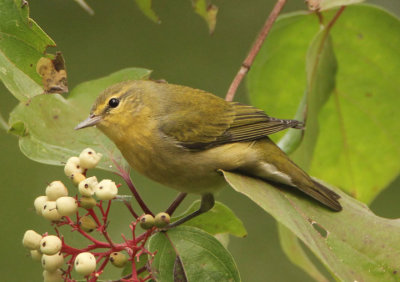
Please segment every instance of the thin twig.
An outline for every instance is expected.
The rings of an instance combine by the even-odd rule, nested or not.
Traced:
[[[339,9],[331,20],[326,27],[327,30],[329,31],[336,22],[346,7],[347,6],[341,6],[340,9]]]
[[[228,101],[232,101],[239,85],[244,77],[246,75],[254,61],[254,60],[260,49],[272,26],[281,11],[286,3],[286,0],[278,0],[266,21],[263,27],[251,49],[248,55],[242,64],[242,65],[231,84],[225,98]]]
[[[130,177],[129,173],[124,170],[120,170],[120,175],[124,180],[128,186],[135,198],[138,203],[142,209],[146,214],[151,214],[153,217],[154,215],[147,206],[137,191]]]
[[[124,204],[128,209],[135,219],[139,217],[133,209],[131,205],[131,203],[124,199],[123,202]]]
[[[116,174],[123,178],[126,183],[134,196],[136,200],[142,209],[146,214],[151,214],[153,217],[154,215],[147,206],[137,191],[132,181],[130,176],[129,171],[127,171],[123,168],[111,157],[111,159],[118,171],[114,173]]]
[[[179,193],[177,197],[176,198],[167,209],[165,212],[170,215],[172,215],[176,209],[181,203],[185,198],[187,195],[187,193]]]

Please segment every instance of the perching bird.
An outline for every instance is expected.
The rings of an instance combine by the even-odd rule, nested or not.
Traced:
[[[311,179],[309,175],[292,162],[284,152],[269,139],[268,135],[289,128],[302,128],[302,124],[295,120],[283,120],[270,117],[261,110],[254,107],[234,102],[229,102],[204,91],[183,86],[146,80],[141,81],[127,81],[109,87],[98,97],[91,110],[89,118],[79,124],[75,129],[79,129],[95,125],[115,143],[132,168],[157,182],[186,193],[194,193],[202,195],[201,209],[172,225],[178,225],[212,208],[214,204],[214,193],[224,184],[224,179],[219,170],[235,172],[262,179],[267,182],[284,184],[298,189],[335,211],[340,211],[342,207],[338,201],[339,195]]]

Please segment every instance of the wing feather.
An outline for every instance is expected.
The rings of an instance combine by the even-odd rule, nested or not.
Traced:
[[[235,102],[227,102],[222,99],[204,91],[198,90],[185,91],[185,88],[174,89],[172,84],[170,91],[176,95],[165,95],[174,100],[169,100],[168,106],[163,111],[163,117],[160,123],[160,130],[167,136],[171,137],[180,145],[190,150],[202,150],[228,143],[252,141],[264,138],[271,134],[275,133],[288,128],[302,128],[302,123],[296,120],[289,120],[277,119],[269,116],[261,110],[251,106],[245,105]],[[192,97],[179,97],[175,91],[183,92],[181,95],[196,95]]]

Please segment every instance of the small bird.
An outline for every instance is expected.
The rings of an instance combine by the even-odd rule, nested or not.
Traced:
[[[114,142],[132,168],[155,181],[182,192],[200,194],[202,198],[200,209],[192,214],[170,225],[176,226],[212,208],[214,204],[214,194],[225,182],[220,170],[239,173],[261,179],[269,183],[294,187],[317,200],[334,211],[340,211],[342,208],[338,200],[340,196],[314,180],[293,162],[288,157],[282,150],[269,139],[269,135],[288,128],[302,129],[303,124],[295,120],[287,120],[270,117],[261,110],[251,106],[235,102],[228,102],[208,92],[183,86],[148,80],[139,80],[121,82],[106,89],[97,99],[92,107],[89,117],[78,125],[75,129],[95,126]]]

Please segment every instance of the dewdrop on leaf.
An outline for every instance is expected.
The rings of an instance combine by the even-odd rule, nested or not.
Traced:
[[[87,169],[95,168],[100,161],[102,154],[98,153],[96,153],[93,149],[89,148],[86,148],[80,153],[79,158],[81,166]]]
[[[49,235],[44,237],[43,237],[40,242],[40,250],[42,254],[49,255],[53,255],[57,253],[61,250],[62,244],[62,242],[60,238],[54,235]]]
[[[114,198],[118,193],[118,189],[115,183],[112,181],[108,179],[105,179],[98,183],[96,187],[95,192],[96,197],[100,200],[110,200]]]
[[[70,177],[71,175],[79,173],[79,174],[83,174],[85,170],[80,164],[80,159],[77,157],[70,157],[67,161],[67,162],[64,168],[64,173],[65,171],[66,176]]]
[[[90,197],[94,194],[96,186],[98,183],[97,178],[94,176],[92,176],[80,182],[78,187],[79,189],[80,194],[85,197]]]
[[[83,252],[76,256],[74,264],[75,268],[75,271],[84,276],[86,276],[93,272],[96,268],[96,259],[93,254],[92,254],[88,252]]]
[[[66,196],[68,195],[68,191],[65,185],[60,181],[52,181],[46,188],[46,195],[49,201],[54,201],[60,197]]]

